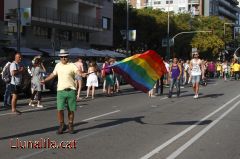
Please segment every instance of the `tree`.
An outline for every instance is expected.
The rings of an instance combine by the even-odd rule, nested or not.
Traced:
[[[224,23],[227,21],[222,20],[218,17],[214,16],[211,16],[207,17],[198,17],[194,19],[194,29],[197,30],[212,30],[212,34],[200,33],[199,33],[195,35],[194,36],[191,43],[192,47],[197,48],[201,51],[208,51],[214,53],[212,54],[217,54],[220,50],[224,49]],[[228,41],[230,40],[231,35],[229,34],[230,32],[227,33],[225,37],[225,40]]]

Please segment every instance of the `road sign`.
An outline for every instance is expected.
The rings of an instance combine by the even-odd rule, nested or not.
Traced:
[[[163,38],[162,41],[162,47],[167,47],[168,46],[167,42],[167,38]],[[174,44],[174,39],[170,39],[169,42],[169,46],[173,46]]]

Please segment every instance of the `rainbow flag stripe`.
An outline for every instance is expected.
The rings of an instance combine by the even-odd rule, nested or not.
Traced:
[[[135,88],[144,92],[147,92],[153,88],[156,82],[161,76],[167,72],[165,65],[162,59],[156,52],[152,50],[148,50],[142,54],[137,54],[133,56],[127,58],[111,66],[116,73],[122,75],[125,80]]]

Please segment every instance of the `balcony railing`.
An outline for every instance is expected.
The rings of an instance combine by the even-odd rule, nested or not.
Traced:
[[[191,4],[200,4],[200,0],[188,0],[188,3]]]
[[[34,17],[42,21],[44,21],[44,20],[49,23],[50,22],[51,24],[51,20],[54,24],[66,25],[64,24],[72,25],[73,27],[77,25],[78,26],[91,27],[101,29],[102,27],[101,23],[101,19],[93,18],[95,17],[83,16],[83,15],[59,10],[51,8],[33,8],[32,15]]]
[[[82,0],[88,2],[99,5],[103,5],[103,0]]]

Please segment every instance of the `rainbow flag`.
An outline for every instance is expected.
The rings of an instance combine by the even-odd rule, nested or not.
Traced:
[[[156,52],[152,50],[149,50],[141,54],[137,54],[133,56],[127,58],[111,66],[116,73],[122,75],[125,80],[130,84],[137,89],[142,91],[146,93],[153,88],[156,83],[156,82],[161,76],[167,72],[165,65],[162,59]]]

